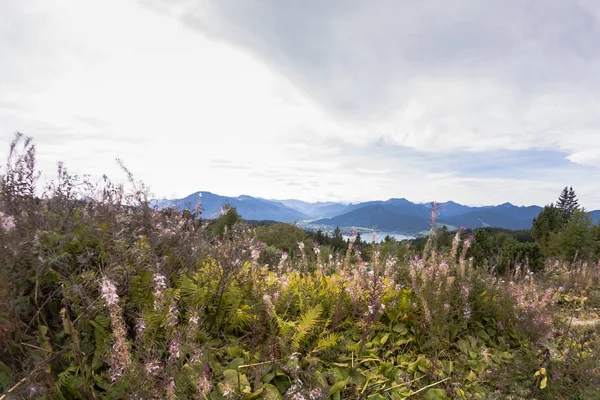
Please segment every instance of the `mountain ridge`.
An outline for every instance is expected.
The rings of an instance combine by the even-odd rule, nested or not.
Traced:
[[[280,222],[301,222],[305,225],[316,226],[332,226],[369,228],[407,233],[417,233],[429,229],[431,203],[415,203],[401,197],[384,200],[376,200],[357,203],[331,202],[309,202],[293,199],[267,199],[245,195],[233,197],[220,195],[205,191],[199,191],[180,199],[151,200],[151,205],[158,209],[175,206],[179,209],[194,209],[199,198],[201,205],[202,216],[209,219],[218,217],[223,206],[228,205],[235,206],[242,218],[249,220],[272,220]],[[530,229],[533,218],[544,208],[536,205],[517,206],[507,202],[498,205],[476,206],[463,205],[450,200],[439,204],[438,215],[438,222],[452,227],[459,226],[474,228],[489,226],[510,229]],[[589,212],[595,223],[600,219],[600,210]]]

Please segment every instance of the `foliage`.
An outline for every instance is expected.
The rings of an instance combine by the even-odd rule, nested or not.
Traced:
[[[574,191],[572,187],[567,187],[565,186],[558,199],[556,203],[556,207],[560,212],[564,223],[568,222],[576,211],[579,210],[579,204]]]
[[[532,226],[532,235],[536,240],[546,251],[551,248],[552,243],[554,236],[562,229],[564,218],[561,212],[561,210],[553,205],[546,205],[538,216],[533,219]]]
[[[58,178],[37,196],[34,148],[30,140],[17,135],[0,188],[0,278],[5,284],[0,287],[0,318],[0,391],[16,398],[53,398],[362,399],[431,399],[536,398],[561,399],[574,394],[582,398],[597,398],[600,376],[598,327],[581,323],[579,317],[594,312],[594,293],[600,292],[600,274],[596,265],[578,266],[552,261],[544,272],[531,272],[533,250],[525,248],[527,263],[512,255],[502,276],[488,261],[516,246],[538,246],[480,230],[472,239],[469,232],[432,231],[422,249],[392,240],[371,246],[352,238],[342,247],[285,223],[251,228],[230,209],[215,221],[200,221],[197,215],[172,209],[151,210],[145,188],[128,174],[130,191],[105,179],[97,183],[71,175],[59,164]],[[567,231],[580,232],[578,221]]]

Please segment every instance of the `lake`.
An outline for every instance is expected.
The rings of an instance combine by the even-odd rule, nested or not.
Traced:
[[[416,237],[396,232],[376,231],[376,236],[375,241],[378,243],[382,242],[387,234],[398,241],[410,239],[414,239]],[[362,241],[371,242],[372,240],[372,232],[366,231],[361,231],[360,233]],[[349,237],[349,235],[342,235],[346,241]]]

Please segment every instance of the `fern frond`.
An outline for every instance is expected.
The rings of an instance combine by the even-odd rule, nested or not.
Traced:
[[[336,332],[332,332],[332,333],[325,334],[320,337],[317,343],[317,348],[328,348],[333,347],[339,342],[341,338],[341,334]]]
[[[323,310],[320,304],[307,310],[302,316],[298,322],[294,335],[292,338],[292,349],[297,352],[301,346],[309,336],[314,327],[320,322],[320,317]]]

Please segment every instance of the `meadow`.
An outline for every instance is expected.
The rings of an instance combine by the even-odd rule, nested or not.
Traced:
[[[295,399],[600,399],[600,268],[598,263],[549,257],[533,272],[526,261],[498,270],[470,254],[476,238],[458,229],[448,247],[440,244],[434,207],[430,234],[423,247],[396,241],[359,246],[349,237],[344,249],[328,246],[303,236],[282,248],[278,241],[282,235],[244,223],[233,209],[225,209],[216,220],[203,220],[201,202],[193,210],[151,209],[147,188],[124,169],[130,183],[120,186],[105,178],[97,182],[70,174],[60,163],[55,181],[38,188],[34,144],[30,139],[17,135],[0,174],[0,399]],[[284,225],[272,229],[294,231],[300,228]]]

